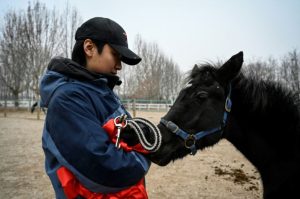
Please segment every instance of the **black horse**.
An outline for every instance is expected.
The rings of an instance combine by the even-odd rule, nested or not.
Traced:
[[[178,97],[171,109],[162,119],[158,126],[162,134],[162,147],[148,157],[156,164],[163,166],[190,153],[194,154],[197,150],[213,145],[223,138],[231,142],[257,169],[260,173],[264,189],[264,198],[300,198],[300,163],[300,130],[299,97],[278,84],[259,80],[253,77],[245,77],[240,71],[243,61],[243,53],[240,52],[229,59],[225,64],[218,68],[211,65],[195,66],[190,74],[189,85],[180,92]]]

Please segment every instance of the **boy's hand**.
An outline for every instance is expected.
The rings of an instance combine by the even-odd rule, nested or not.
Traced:
[[[122,131],[120,136],[123,141],[129,145],[127,146],[134,146],[139,143],[138,137],[137,136],[133,129],[129,126],[127,125]]]

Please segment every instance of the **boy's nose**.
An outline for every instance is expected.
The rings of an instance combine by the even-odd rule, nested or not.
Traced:
[[[122,68],[122,64],[120,60],[116,65],[115,69],[116,67],[116,70],[121,70]]]

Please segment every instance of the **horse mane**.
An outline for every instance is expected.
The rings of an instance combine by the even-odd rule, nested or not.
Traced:
[[[212,74],[220,67],[217,65],[213,65],[215,64],[211,63],[205,62],[207,63],[195,65],[195,67],[194,69],[187,72],[187,74],[188,74],[184,80],[185,85],[186,84],[192,81],[201,73],[206,72],[210,72]]]
[[[300,102],[298,93],[292,91],[282,85],[281,83],[273,81],[267,80],[263,80],[259,77],[254,75],[249,75],[245,76],[242,72],[234,81],[237,89],[242,88],[244,91],[244,100],[252,100],[253,104],[252,110],[259,110],[263,111],[269,107],[278,104],[285,105],[285,107],[291,107],[295,108],[298,113]]]

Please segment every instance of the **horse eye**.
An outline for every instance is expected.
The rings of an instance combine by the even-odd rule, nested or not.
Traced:
[[[207,98],[208,96],[208,92],[204,91],[200,91],[196,93],[197,98]]]

